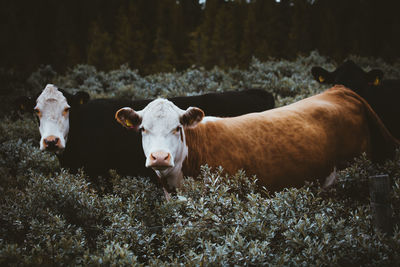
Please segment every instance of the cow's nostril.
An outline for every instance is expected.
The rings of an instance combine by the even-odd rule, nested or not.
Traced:
[[[45,144],[48,145],[55,145],[56,143],[56,141],[54,140],[45,140]]]
[[[163,151],[159,151],[151,153],[150,152],[149,162],[148,166],[149,166],[158,170],[162,170],[173,166],[173,162],[172,164],[171,161],[172,156],[170,153]]]
[[[51,136],[44,139],[44,144],[47,149],[54,149],[58,146],[60,139],[57,137]]]

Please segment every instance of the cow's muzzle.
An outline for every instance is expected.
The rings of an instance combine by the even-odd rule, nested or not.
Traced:
[[[171,158],[172,158],[170,153],[162,151],[158,151],[150,154],[149,158],[149,162],[147,167],[150,167],[157,170],[163,170],[174,166],[173,165]]]
[[[51,135],[43,139],[43,146],[45,150],[55,152],[55,151],[59,151],[65,148],[62,146],[60,138],[59,138],[55,136]]]

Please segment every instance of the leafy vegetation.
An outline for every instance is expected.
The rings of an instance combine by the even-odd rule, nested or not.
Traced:
[[[57,73],[48,65],[33,73],[27,81],[9,80],[10,93],[2,102],[0,129],[0,265],[132,265],[166,266],[185,265],[331,265],[395,266],[400,259],[400,151],[395,159],[377,167],[361,155],[349,168],[339,172],[339,181],[326,191],[317,184],[310,183],[301,188],[290,188],[274,193],[256,187],[254,179],[241,172],[231,176],[222,175],[220,170],[211,170],[204,165],[200,177],[187,178],[175,197],[169,202],[164,201],[163,192],[145,177],[120,176],[111,170],[112,193],[97,192],[97,185],[91,184],[83,171],[73,175],[67,170],[60,170],[56,156],[38,151],[39,136],[35,120],[29,115],[19,115],[9,111],[12,107],[12,100],[23,93],[33,95],[41,90],[47,82],[52,82],[70,91],[85,90],[95,97],[126,97],[134,99],[161,96],[190,95],[214,91],[237,90],[252,87],[258,87],[273,92],[280,106],[320,92],[325,89],[311,79],[311,66],[319,65],[329,69],[334,69],[333,62],[315,52],[306,57],[299,57],[293,61],[260,61],[254,58],[247,70],[233,68],[229,70],[193,68],[183,71],[143,76],[125,66],[109,72],[97,71],[93,66],[79,65],[62,74]],[[374,229],[368,191],[368,176],[388,173],[392,179],[391,203],[393,211],[394,233],[390,237]],[[400,61],[390,65],[380,60],[351,57],[365,69],[382,68],[387,77],[400,78]],[[12,72],[7,77],[14,77]]]

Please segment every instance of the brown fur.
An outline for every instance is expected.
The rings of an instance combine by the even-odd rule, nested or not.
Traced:
[[[399,143],[390,134],[372,109],[362,98],[352,91],[342,86],[336,86],[322,93],[287,106],[259,113],[254,113],[232,118],[227,118],[212,122],[201,124],[194,128],[185,130],[189,154],[183,165],[183,175],[195,177],[199,174],[200,166],[207,163],[211,167],[222,166],[227,173],[234,174],[240,169],[244,169],[248,175],[257,175],[259,184],[265,186],[272,191],[279,190],[285,187],[303,185],[305,180],[327,177],[333,170],[333,168],[365,152],[375,160],[379,160],[389,157]]]
[[[200,121],[204,117],[204,113],[201,109],[191,107],[180,119],[180,123],[185,126],[187,125],[191,125],[196,122],[196,123]]]

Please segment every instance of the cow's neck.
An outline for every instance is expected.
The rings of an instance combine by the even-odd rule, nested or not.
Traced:
[[[158,171],[156,171],[156,173],[160,180],[160,183],[165,190],[169,192],[174,192],[175,190],[175,188],[180,187],[181,182],[183,178],[182,168],[181,167],[179,168],[174,168],[174,170],[167,174],[162,174]]]
[[[185,129],[185,134],[186,144],[188,148],[188,155],[185,159],[182,166],[183,176],[190,176],[195,178],[199,175],[200,171],[200,166],[206,163],[205,159],[206,149],[207,149],[204,145],[204,139],[200,137],[202,137],[204,130],[199,124],[196,128],[191,128]]]

